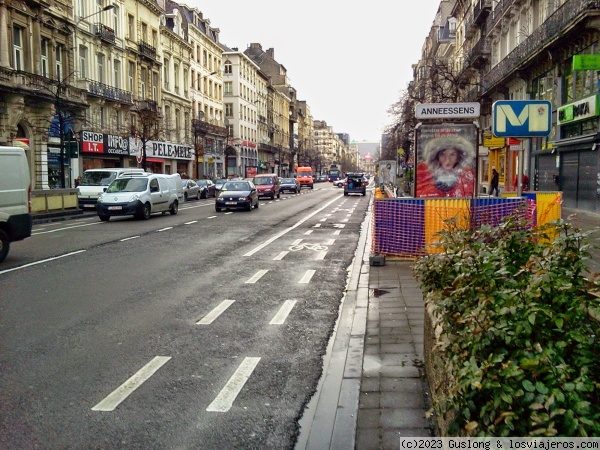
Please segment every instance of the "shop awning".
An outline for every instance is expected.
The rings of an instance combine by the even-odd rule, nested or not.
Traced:
[[[147,156],[146,160],[147,162],[160,163],[164,163],[164,159],[156,158],[148,158]]]

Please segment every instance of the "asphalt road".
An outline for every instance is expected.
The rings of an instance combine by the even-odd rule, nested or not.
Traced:
[[[215,213],[213,199],[187,202],[177,215],[154,215],[147,222],[122,217],[102,223],[95,217],[36,225],[32,237],[14,244],[7,259],[0,266],[0,447],[4,449],[62,448],[83,449],[196,449],[293,448],[298,432],[298,422],[319,381],[323,356],[338,313],[369,197],[343,195],[342,190],[325,183],[298,195],[284,193],[279,201],[262,200],[258,210]]]

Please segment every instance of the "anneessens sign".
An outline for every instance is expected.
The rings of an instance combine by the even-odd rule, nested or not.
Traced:
[[[578,101],[558,108],[558,124],[563,125],[575,121],[587,119],[598,116],[598,95],[594,95]]]
[[[475,102],[470,103],[448,103],[426,104],[417,104],[415,108],[415,117],[419,119],[441,119],[476,118],[480,116],[480,104]]]

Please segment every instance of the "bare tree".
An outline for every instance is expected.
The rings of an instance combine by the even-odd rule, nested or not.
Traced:
[[[156,102],[149,100],[137,101],[132,111],[137,112],[135,123],[131,123],[131,134],[135,139],[139,140],[141,155],[141,164],[144,171],[147,171],[147,143],[155,140],[159,140],[164,127],[162,126],[163,122]]]

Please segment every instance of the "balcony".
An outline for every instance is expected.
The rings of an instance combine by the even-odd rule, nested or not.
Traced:
[[[487,18],[491,10],[492,0],[477,0],[476,4],[474,5],[473,16],[474,23],[479,26],[483,24]]]
[[[227,137],[227,128],[212,124],[203,120],[199,119],[192,119],[191,123],[192,127],[192,133],[195,135],[210,135],[222,137]]]
[[[119,102],[131,104],[132,102],[132,96],[131,92],[126,91],[92,80],[88,80],[88,93],[92,95],[106,99],[113,100]]]
[[[30,94],[52,101],[59,99],[69,102],[80,103],[85,103],[85,98],[82,90],[70,84],[65,80],[59,81],[53,78],[46,77],[41,75],[24,71],[20,71],[9,68],[3,67],[0,70],[0,82],[12,87],[15,91],[26,94]]]
[[[568,32],[588,20],[600,17],[600,0],[568,0],[551,15],[542,25],[532,32],[530,36],[520,44],[485,75],[483,83],[487,90],[491,90],[516,70],[525,68],[534,58],[559,39],[568,39]]]
[[[111,44],[115,44],[116,40],[115,31],[111,28],[107,26],[100,23],[95,23],[95,36],[99,37],[103,41]]]
[[[155,101],[149,99],[145,99],[143,100],[139,100],[138,103],[138,109],[141,111],[151,112],[154,113],[158,113],[158,103]]]
[[[484,68],[489,60],[491,52],[489,44],[487,39],[483,37],[477,41],[465,58],[464,67],[467,68],[471,68],[476,70],[480,70]]]
[[[147,43],[143,41],[139,41],[138,44],[138,49],[140,54],[144,57],[150,60],[155,61],[156,59],[156,48]]]

